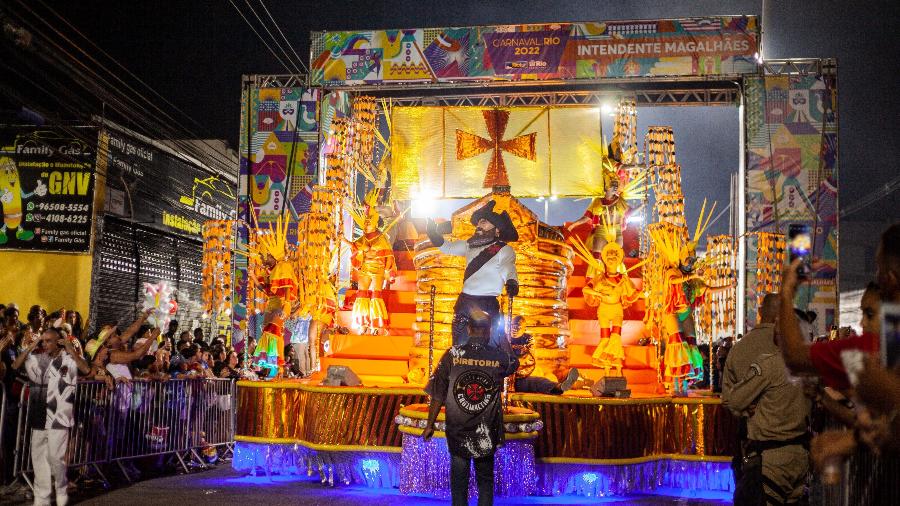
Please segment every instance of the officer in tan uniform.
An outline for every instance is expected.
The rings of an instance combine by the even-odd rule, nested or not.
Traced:
[[[809,464],[808,455],[808,417],[811,403],[804,395],[800,385],[794,383],[787,373],[787,368],[774,337],[775,321],[779,308],[779,297],[773,293],[764,298],[760,311],[760,324],[735,344],[726,362],[724,374],[722,402],[734,415],[746,418],[747,439],[742,442],[743,458],[743,472],[750,474],[739,479],[735,492],[735,505],[748,504],[747,497],[764,495],[765,504],[789,504],[802,501]],[[761,485],[752,478],[753,471],[759,469],[761,463]]]

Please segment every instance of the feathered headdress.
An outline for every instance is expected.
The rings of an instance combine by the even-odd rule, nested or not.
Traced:
[[[356,207],[350,210],[351,217],[359,228],[365,231],[367,222],[371,220],[375,220],[376,226],[380,216],[377,210],[383,189],[376,187],[369,191],[365,196],[362,203],[358,203]],[[396,216],[390,221],[380,228],[381,232],[386,233],[404,217],[406,210]]]
[[[693,256],[696,251],[696,247],[704,233],[706,232],[710,224],[711,219],[716,207],[716,203],[715,201],[707,214],[705,214],[707,201],[705,198],[704,200],[694,233],[690,241],[688,242],[685,253]]]
[[[569,239],[577,256],[597,272],[609,272],[602,259],[605,258],[610,250],[618,250],[619,259],[624,259],[624,252],[621,247],[616,241],[618,233],[618,225],[612,213],[605,209],[600,217],[604,236],[606,243],[601,252],[601,259],[596,259],[591,251],[584,243],[581,239],[574,235]],[[642,261],[626,270],[620,260],[620,264],[612,267],[612,271],[626,273],[644,264],[647,261]]]
[[[238,254],[261,261],[265,260],[267,255],[271,255],[276,261],[280,261],[284,260],[288,252],[288,228],[290,220],[290,215],[282,215],[277,216],[276,222],[266,230],[259,227],[255,213],[251,213],[253,224],[252,232],[256,240],[248,244],[246,251],[236,251]]]
[[[685,232],[683,227],[679,227],[666,222],[662,222],[648,226],[648,231],[655,247],[660,253],[664,260],[671,265],[676,266],[680,263],[682,256],[682,252],[685,248],[685,243],[683,239]]]

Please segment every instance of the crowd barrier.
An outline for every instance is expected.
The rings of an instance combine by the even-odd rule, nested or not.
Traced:
[[[76,389],[74,407],[74,424],[69,430],[67,461],[69,468],[92,467],[104,483],[109,484],[99,464],[116,463],[128,481],[132,479],[125,461],[143,457],[173,455],[185,471],[190,471],[186,459],[206,467],[203,452],[216,452],[223,447],[227,453],[233,451],[235,419],[234,399],[235,381],[227,379],[189,379],[185,380],[151,381],[135,380],[110,388],[103,382],[78,382]],[[13,464],[13,474],[31,486],[31,413],[29,397],[38,386],[26,385],[20,395],[17,426],[17,438]]]

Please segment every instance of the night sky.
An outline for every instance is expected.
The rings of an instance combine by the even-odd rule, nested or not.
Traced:
[[[533,0],[511,1],[457,0],[450,2],[410,1],[269,1],[265,3],[304,62],[308,62],[310,30],[418,27],[681,17],[723,14],[762,14],[765,58],[834,57],[838,59],[838,80],[841,171],[840,188],[842,206],[853,203],[898,175],[900,102],[896,94],[895,58],[900,52],[900,38],[895,34],[900,21],[900,2],[850,2],[833,0],[767,1],[765,14],[760,1],[601,1],[591,0],[559,1]],[[227,1],[124,2],[87,0],[75,2],[49,2],[50,6],[131,71],[199,124],[190,128],[198,135],[226,139],[236,147],[239,127],[241,74],[282,74],[290,72],[273,57]],[[736,113],[697,114],[700,109],[685,109],[683,117],[670,121],[677,129],[692,133],[692,141],[676,132],[680,162],[688,168],[685,157],[694,157],[697,173],[685,174],[688,199],[693,200],[691,193],[722,195],[727,200],[727,171],[736,169],[736,153],[718,150],[721,140],[737,136]],[[847,222],[897,220],[897,192],[868,209],[841,220],[845,231],[853,225]],[[244,0],[233,0],[248,17],[256,21]],[[17,0],[4,0],[7,8],[22,10]],[[259,15],[266,19],[258,0],[250,0]],[[639,118],[668,111],[639,111]],[[709,179],[703,175],[715,169],[721,171]]]

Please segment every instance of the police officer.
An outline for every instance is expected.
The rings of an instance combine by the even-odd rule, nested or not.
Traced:
[[[722,402],[732,413],[746,419],[747,439],[742,442],[743,466],[736,475],[744,474],[737,481],[734,500],[734,505],[751,504],[788,504],[800,502],[803,498],[805,481],[809,466],[808,451],[808,419],[810,403],[803,393],[801,386],[793,382],[787,373],[787,367],[775,342],[774,330],[780,299],[776,294],[769,294],[764,298],[760,311],[760,324],[735,344],[727,359],[724,372]]]

